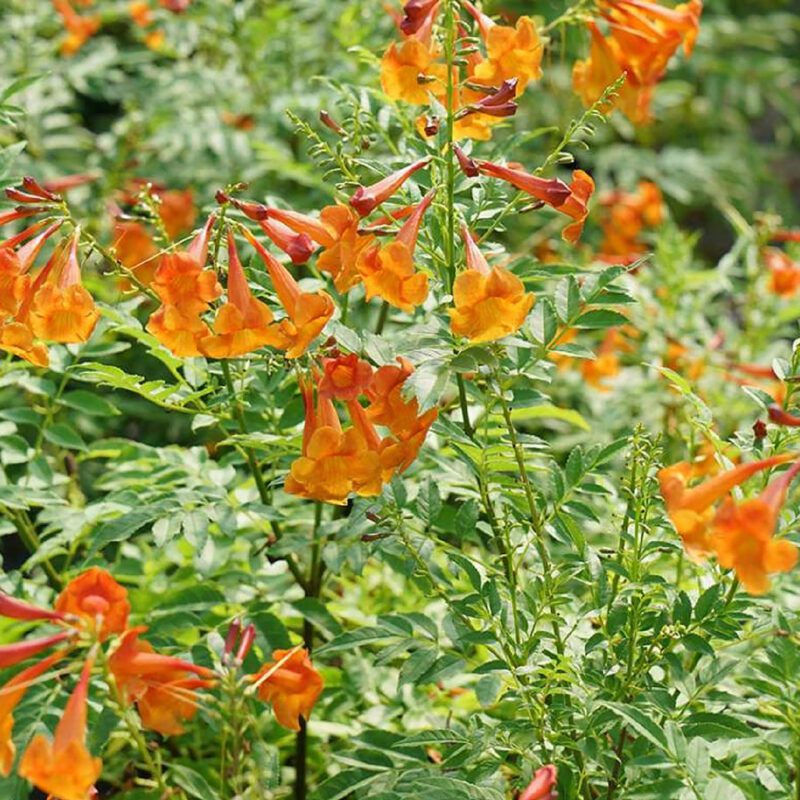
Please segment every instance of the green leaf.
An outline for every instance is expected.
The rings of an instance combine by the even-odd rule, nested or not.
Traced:
[[[623,314],[612,309],[596,309],[590,310],[580,316],[575,322],[573,327],[585,329],[604,329],[616,326],[628,324],[629,318]]]
[[[514,408],[511,412],[512,420],[516,422],[523,422],[532,420],[551,419],[562,421],[584,430],[589,431],[590,427],[588,423],[580,413],[572,409],[561,408],[548,404],[544,404],[526,408]]]
[[[62,404],[92,416],[107,417],[117,415],[120,413],[115,406],[98,394],[84,390],[76,390],[66,393],[59,399]]]
[[[652,717],[635,707],[602,700],[599,704],[611,711],[637,733],[666,754],[671,755],[665,736],[661,728],[653,721]]]
[[[187,793],[192,800],[220,800],[219,794],[213,789],[202,775],[194,770],[186,766],[177,764],[172,764],[169,771],[170,775],[176,784]]]
[[[51,443],[59,447],[70,450],[87,450],[86,444],[80,435],[71,427],[65,423],[56,423],[45,429],[43,433],[45,439]]]
[[[695,737],[700,736],[708,740],[752,738],[759,735],[758,731],[754,729],[735,717],[721,713],[699,712],[686,717],[683,724],[683,732],[688,737]]]

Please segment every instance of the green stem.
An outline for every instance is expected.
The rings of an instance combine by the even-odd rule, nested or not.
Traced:
[[[3,514],[14,524],[21,539],[32,556],[38,553],[41,548],[42,544],[34,525],[27,513],[24,509],[16,511],[3,507]],[[48,558],[44,557],[41,562],[54,588],[60,589],[64,583],[63,579]]]
[[[455,252],[455,185],[456,167],[454,150],[455,106],[455,88],[453,64],[455,56],[456,26],[456,16],[454,10],[454,0],[447,0],[444,22],[446,32],[445,37],[444,53],[447,70],[447,94],[446,98],[447,112],[446,179],[446,243],[448,288],[452,291],[456,275]]]
[[[465,382],[462,374],[458,373],[456,378],[459,392],[459,400],[462,418],[463,429],[467,436],[472,438],[474,433],[474,429],[470,421]]]
[[[384,301],[380,309],[375,329],[375,334],[378,335],[382,334],[386,322],[388,318],[389,309],[390,307],[388,302]]]
[[[536,547],[542,563],[543,578],[552,618],[552,628],[558,654],[563,655],[565,651],[557,616],[553,589],[551,561],[548,550],[548,544],[540,513],[525,463],[524,451],[519,441],[508,404],[503,394],[502,388],[498,379],[499,400],[514,454],[531,518],[531,526],[534,532]]]

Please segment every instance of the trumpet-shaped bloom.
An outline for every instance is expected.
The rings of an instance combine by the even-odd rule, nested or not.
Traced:
[[[557,800],[558,796],[556,790],[557,770],[554,765],[548,764],[537,770],[532,781],[523,791],[517,800]]]
[[[35,664],[21,671],[0,688],[0,775],[6,776],[10,774],[16,753],[16,749],[12,739],[14,720],[13,713],[29,687],[35,683],[37,679],[64,657],[66,651],[62,650],[51,654]]]
[[[381,85],[387,96],[395,100],[401,100],[416,105],[426,105],[429,101],[429,93],[433,92],[437,96],[441,94],[446,83],[447,70],[445,66],[436,62],[439,53],[418,38],[409,38],[400,43],[392,43],[384,54],[381,63]]]
[[[357,268],[358,256],[367,248],[373,245],[375,238],[372,234],[359,234],[360,217],[355,210],[345,205],[338,204],[323,208],[320,214],[320,219],[332,236],[329,244],[322,243],[324,248],[317,260],[317,267],[323,272],[328,272],[332,276],[336,290],[343,293],[361,281],[361,275]]]
[[[403,388],[406,381],[414,371],[414,366],[406,359],[401,356],[398,360],[399,365],[386,365],[379,368],[374,374],[366,395],[371,402],[366,411],[366,415],[373,423],[388,428],[399,440],[413,436],[422,428],[428,429],[438,415],[438,409],[431,409],[421,414],[418,401],[414,396],[407,399],[403,396]]]
[[[20,761],[19,774],[28,780],[42,792],[56,796],[62,800],[89,800],[94,784],[100,776],[102,768],[101,760],[92,756],[86,747],[87,708],[88,686],[93,662],[89,658],[84,667],[77,685],[69,699],[52,741],[41,734],[36,735],[29,744]]]
[[[305,421],[302,452],[301,456],[293,462],[285,483],[285,490],[291,494],[335,504],[344,504],[352,491],[363,497],[377,495],[381,489],[381,470],[380,459],[370,432],[353,426],[343,430],[332,402],[329,397],[318,397],[318,405],[314,406],[313,386],[304,382],[301,386],[305,408]]]
[[[117,220],[114,224],[113,233],[113,247],[116,257],[125,267],[133,272],[136,278],[146,285],[150,285],[153,280],[160,261],[158,254],[158,248],[146,227],[141,222]]]
[[[533,305],[535,298],[533,294],[525,291],[523,282],[504,267],[490,267],[466,227],[461,227],[466,249],[467,269],[459,274],[454,282],[453,291],[455,308],[448,310],[451,320],[451,328],[454,334],[468,338],[473,343],[492,341],[503,338],[519,330]]]
[[[182,722],[193,719],[198,707],[197,689],[211,686],[212,671],[175,657],[158,654],[149,643],[140,639],[140,634],[146,631],[147,627],[138,627],[126,630],[109,660],[109,666],[119,690],[125,702],[135,702],[144,727],[165,735],[178,735],[184,731]]]
[[[296,358],[305,353],[311,343],[321,332],[334,313],[334,304],[329,295],[321,291],[313,293],[302,292],[299,286],[289,271],[268,252],[248,230],[244,229],[245,236],[255,249],[265,265],[279,299],[288,316],[276,325],[275,347],[285,350],[288,358]]]
[[[426,157],[420,159],[406,167],[392,173],[376,183],[368,187],[361,186],[355,191],[350,200],[350,204],[358,213],[362,217],[367,216],[378,206],[393,196],[410,177],[429,163],[430,158]]]
[[[593,179],[584,170],[575,170],[573,174],[573,180],[570,186],[570,194],[566,201],[558,207],[558,211],[572,218],[574,222],[566,226],[562,232],[562,237],[565,241],[575,244],[578,240],[583,230],[584,224],[589,212],[588,203],[593,193],[595,186]]]
[[[478,23],[487,49],[487,57],[474,67],[474,77],[478,82],[493,86],[510,79],[517,79],[517,94],[521,93],[530,81],[541,77],[541,64],[543,53],[543,46],[534,22],[529,16],[518,17],[515,27],[496,24],[489,17],[482,13],[469,1],[463,4]]]
[[[43,340],[65,343],[85,342],[93,331],[99,318],[99,313],[89,292],[82,286],[78,258],[78,245],[79,235],[76,231],[64,252],[65,257],[52,260],[42,271],[32,286],[33,297],[30,309],[30,324],[33,334]]]
[[[266,305],[254,297],[248,283],[236,249],[232,233],[228,231],[229,264],[228,271],[228,302],[219,309],[213,325],[213,335],[202,338],[199,344],[201,351],[213,358],[232,358],[254,351],[267,344],[275,344],[280,340],[273,322],[273,314]]]
[[[781,507],[785,501],[790,483],[800,470],[800,462],[772,482],[758,497],[738,503],[728,497],[714,516],[712,544],[720,565],[726,568],[733,568],[746,590],[752,594],[764,594],[770,587],[770,574],[789,571],[796,565],[798,558],[797,547],[787,540],[777,540],[773,538]]]
[[[314,667],[306,650],[301,648],[290,650],[277,650],[272,653],[273,661],[266,664],[252,677],[258,684],[258,696],[264,701],[272,704],[276,720],[283,726],[294,731],[300,730],[300,717],[307,721],[324,687],[322,676]]]
[[[74,615],[81,621],[81,625],[102,640],[113,634],[120,634],[126,629],[130,607],[127,597],[127,590],[122,586],[106,571],[97,567],[91,567],[69,582],[56,600],[55,611],[65,615]]]
[[[210,303],[222,294],[222,288],[214,271],[210,269],[204,269],[200,261],[188,252],[176,252],[163,254],[151,285],[165,305],[175,307],[187,315],[196,315],[205,311]]]
[[[584,106],[589,107],[599,99],[608,86],[615,82],[621,75],[626,74],[626,80],[616,91],[615,96],[609,99],[607,111],[617,108],[633,123],[639,125],[649,122],[651,118],[650,106],[655,87],[651,84],[637,84],[632,81],[620,62],[619,47],[613,39],[605,37],[594,23],[590,22],[588,26],[591,36],[590,52],[587,59],[576,61],[573,67],[573,89],[580,96]]]
[[[780,455],[749,463],[738,465],[691,488],[687,486],[694,473],[693,465],[688,462],[680,462],[660,470],[658,476],[661,492],[669,518],[680,536],[687,551],[692,557],[701,558],[712,551],[711,523],[714,516],[714,506],[734,488],[762,470],[769,469],[794,458],[794,455]]]
[[[47,347],[42,343],[36,340],[29,326],[22,322],[0,323],[0,349],[22,358],[35,366],[45,367],[49,366],[49,355]]]
[[[427,275],[416,271],[414,265],[414,252],[422,219],[436,192],[431,190],[414,209],[392,242],[382,247],[376,244],[361,253],[357,262],[357,266],[364,283],[367,301],[377,296],[382,298],[391,305],[409,313],[424,301],[428,292],[428,282]]]
[[[353,400],[365,392],[371,381],[373,373],[372,367],[369,363],[358,358],[357,354],[349,354],[323,359],[323,375],[319,383],[318,389],[320,396],[344,400]]]
[[[170,305],[162,305],[151,316],[147,324],[147,330],[175,355],[181,357],[196,357],[204,354],[200,344],[212,337],[212,332],[198,314],[186,314],[181,308]],[[218,332],[229,331],[233,324],[229,322],[229,315],[225,314],[222,319]]]

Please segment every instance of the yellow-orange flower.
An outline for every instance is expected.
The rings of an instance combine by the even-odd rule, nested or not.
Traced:
[[[87,707],[88,686],[93,660],[88,659],[77,685],[68,701],[62,717],[57,726],[53,741],[39,733],[32,739],[20,761],[19,773],[45,794],[51,794],[63,800],[89,800],[94,784],[100,776],[102,768],[101,760],[92,756],[86,747]]]
[[[66,651],[61,650],[55,652],[29,667],[21,671],[0,688],[0,775],[6,776],[10,774],[14,761],[16,749],[12,739],[14,720],[13,712],[23,697],[28,688],[42,675],[63,657]]]
[[[338,204],[323,208],[320,214],[320,219],[331,233],[331,244],[325,245],[317,260],[317,267],[323,272],[329,273],[332,277],[337,291],[345,292],[361,281],[361,275],[357,268],[358,257],[367,248],[374,244],[375,239],[374,235],[358,233],[360,218],[356,210],[344,205]]]
[[[124,701],[128,703],[135,702],[144,727],[165,735],[177,735],[183,732],[183,721],[192,720],[198,708],[197,689],[208,687],[213,673],[209,670],[178,658],[157,654],[149,643],[140,639],[139,635],[146,631],[147,627],[137,627],[125,631],[117,647],[109,659],[109,667]]]
[[[712,544],[720,565],[726,568],[733,568],[746,590],[751,594],[764,594],[770,587],[770,574],[789,571],[797,564],[798,552],[796,546],[787,540],[775,540],[774,535],[781,507],[785,501],[789,485],[800,469],[799,462],[771,483],[758,497],[738,503],[728,497],[714,516]]]
[[[154,278],[159,265],[158,248],[146,227],[141,222],[117,220],[114,224],[113,231],[113,248],[117,259],[134,274],[137,279],[146,285],[150,285]]]
[[[229,264],[228,271],[228,301],[218,310],[213,326],[213,334],[202,338],[199,343],[200,351],[213,358],[233,358],[254,351],[265,345],[280,343],[280,337],[273,324],[273,315],[268,307],[253,296],[236,249],[233,236],[229,229],[228,234]]]
[[[288,358],[297,358],[304,354],[313,340],[319,335],[332,316],[335,309],[332,299],[326,292],[320,291],[312,293],[303,292],[289,271],[269,253],[248,230],[244,229],[245,236],[255,249],[265,265],[279,299],[288,316],[276,324],[274,346],[285,351]]]
[[[64,256],[53,259],[42,271],[32,287],[33,299],[30,308],[30,325],[34,335],[43,340],[64,343],[76,343],[86,341],[93,331],[99,318],[99,313],[91,296],[81,283],[80,270],[77,253],[79,234],[76,232],[64,250]]]
[[[258,696],[264,701],[272,704],[276,720],[283,726],[294,731],[300,730],[300,717],[307,721],[324,687],[322,676],[314,667],[306,650],[300,647],[288,650],[275,650],[272,655],[274,660],[264,665],[253,677],[258,686]]]
[[[204,354],[200,344],[212,336],[212,331],[198,314],[184,313],[179,307],[170,305],[161,305],[150,317],[147,324],[147,330],[162,344],[175,355],[181,357],[197,357]]]
[[[319,397],[315,409],[313,387],[304,381],[301,385],[305,409],[302,455],[293,462],[285,483],[287,493],[334,504],[344,504],[352,491],[361,496],[375,496],[381,491],[381,466],[377,448],[379,443],[374,432],[353,425],[344,431],[330,397]]]
[[[58,597],[54,607],[58,613],[73,615],[80,620],[80,624],[102,640],[113,634],[120,634],[126,629],[130,607],[127,597],[127,590],[116,581],[107,571],[97,567],[91,567],[69,582]]]
[[[694,558],[701,558],[709,554],[713,548],[711,530],[715,504],[726,496],[732,489],[760,471],[771,468],[794,458],[794,455],[780,455],[754,462],[738,465],[691,488],[687,487],[694,474],[694,466],[688,462],[680,462],[660,470],[657,476],[668,516],[682,540],[687,553]]]
[[[18,356],[36,366],[45,367],[49,365],[49,355],[47,347],[42,343],[36,340],[29,326],[22,322],[13,321],[11,322],[0,323],[0,349]]]
[[[152,21],[152,12],[148,0],[133,0],[128,5],[128,11],[132,20],[137,26],[146,27],[150,25]]]
[[[457,276],[453,286],[454,308],[448,311],[451,318],[451,328],[454,334],[465,337],[474,343],[497,340],[516,332],[523,324],[534,303],[534,294],[525,291],[522,281],[503,267],[490,267],[466,227],[462,227],[462,237],[465,241],[467,268]]]
[[[562,205],[557,207],[558,211],[572,218],[574,222],[566,226],[562,232],[562,237],[565,241],[575,244],[581,235],[588,212],[588,203],[593,193],[595,187],[594,180],[584,170],[574,170],[573,175],[573,180],[570,186],[570,194]]]
[[[534,22],[529,16],[522,16],[517,19],[515,27],[496,24],[489,17],[477,10],[472,3],[465,1],[464,5],[478,22],[487,50],[487,57],[474,68],[474,76],[477,81],[486,85],[495,86],[506,80],[517,78],[517,94],[522,93],[529,82],[540,78],[543,47]]]
[[[364,283],[367,301],[377,296],[383,299],[391,305],[409,313],[424,301],[428,293],[428,282],[427,275],[416,271],[414,265],[414,253],[422,218],[432,201],[436,191],[432,189],[415,208],[392,242],[384,246],[376,244],[360,252],[357,262],[357,267]]]
[[[371,381],[373,373],[372,367],[369,363],[358,358],[357,354],[349,354],[323,359],[323,374],[318,386],[319,396],[345,400],[353,400],[365,392]]]
[[[213,269],[204,269],[201,262],[189,252],[174,252],[163,255],[154,277],[152,286],[165,305],[176,307],[188,315],[201,313],[207,309],[209,304],[222,294],[222,288]]]
[[[390,98],[418,105],[428,104],[430,91],[439,96],[445,84],[447,72],[445,66],[437,63],[438,53],[418,38],[408,38],[400,43],[392,43],[386,51],[381,62],[381,84],[384,91]]]

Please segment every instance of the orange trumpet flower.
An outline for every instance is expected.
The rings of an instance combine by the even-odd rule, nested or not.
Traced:
[[[381,466],[372,431],[360,429],[355,425],[343,430],[331,398],[318,396],[315,408],[313,385],[303,380],[301,387],[305,408],[302,455],[294,461],[285,482],[285,489],[288,493],[343,506],[351,492],[364,496],[379,495],[381,488]]]
[[[473,76],[478,82],[492,86],[511,79],[517,79],[516,94],[521,94],[529,82],[541,78],[541,63],[543,55],[543,45],[533,21],[529,16],[522,16],[517,19],[515,27],[497,24],[486,15],[479,11],[472,3],[465,0],[464,6],[477,22],[487,49],[487,57],[474,67]]]
[[[363,280],[368,301],[375,297],[380,297],[393,306],[407,313],[411,312],[424,301],[428,293],[428,276],[414,269],[414,255],[421,222],[435,195],[435,190],[431,190],[416,207],[401,228],[392,242],[384,246],[376,244],[361,251],[356,265]]]
[[[87,341],[97,324],[99,313],[89,292],[82,286],[78,256],[79,231],[76,231],[64,251],[64,258],[53,260],[42,271],[33,285],[33,298],[30,308],[30,324],[34,335],[44,340],[63,343],[77,343]]]
[[[305,353],[311,343],[321,332],[334,313],[334,304],[329,295],[322,291],[311,293],[303,292],[289,271],[268,252],[263,246],[245,227],[243,233],[266,266],[277,295],[288,316],[276,325],[275,347],[285,350],[288,358],[297,358]]]
[[[158,654],[148,642],[139,639],[139,635],[147,630],[143,625],[124,632],[118,646],[109,659],[109,666],[117,686],[125,702],[135,702],[144,727],[165,735],[178,735],[184,731],[182,721],[193,719],[198,707],[197,689],[206,688],[213,684],[213,671],[178,658]]]
[[[432,22],[433,18],[438,10],[439,0],[407,0],[403,8],[404,15],[400,22],[399,26],[401,31],[404,35],[409,36],[416,34],[422,29],[427,28]]]
[[[447,71],[445,66],[437,62],[439,52],[420,38],[407,38],[403,43],[391,43],[381,59],[381,85],[386,95],[393,100],[401,100],[414,105],[424,105],[428,103],[430,93],[440,97],[445,90]]]
[[[97,567],[91,567],[68,583],[55,602],[55,611],[63,615],[72,615],[77,617],[81,626],[102,641],[112,634],[120,634],[126,629],[130,607],[127,597],[127,590],[122,586],[106,571]]]
[[[357,354],[349,354],[323,359],[323,375],[318,386],[319,397],[326,397],[344,400],[354,400],[365,392],[371,381],[373,373],[372,367],[369,363],[358,358]]]
[[[794,261],[783,251],[773,248],[766,248],[763,254],[765,263],[770,272],[768,287],[770,292],[781,297],[790,297],[796,294],[800,287],[800,265]]]
[[[69,699],[52,741],[41,734],[36,735],[29,744],[20,761],[19,774],[44,793],[54,795],[63,800],[89,800],[94,784],[100,776],[102,768],[101,760],[92,756],[86,748],[87,709],[88,687],[93,661],[91,657],[86,661],[77,685]]]
[[[303,647],[285,650],[275,650],[272,655],[274,660],[264,665],[253,677],[260,699],[272,705],[276,720],[284,727],[296,731],[300,730],[300,717],[307,721],[324,687],[322,676],[314,667],[307,651]]]
[[[317,261],[317,268],[332,275],[336,291],[345,292],[361,281],[361,275],[357,268],[358,259],[361,253],[375,242],[375,235],[359,233],[360,218],[356,210],[344,205],[338,204],[323,208],[320,214],[320,219],[331,235],[331,244],[320,242],[324,248]]]
[[[693,474],[693,465],[688,462],[680,462],[659,471],[658,478],[667,513],[676,530],[679,534],[688,553],[695,558],[701,558],[712,551],[711,523],[714,516],[714,505],[725,497],[731,490],[759,472],[794,459],[794,454],[784,454],[745,464],[740,464],[689,489],[688,483]]]
[[[204,269],[207,258],[210,235],[216,219],[212,213],[205,225],[186,250],[163,254],[152,285],[164,305],[179,309],[185,316],[195,316],[207,310],[209,304],[223,293],[214,270]]]
[[[773,538],[780,510],[787,497],[789,486],[800,470],[800,461],[771,483],[758,497],[738,503],[728,496],[717,512],[712,523],[713,534],[711,541],[721,567],[734,569],[738,578],[750,594],[764,594],[770,587],[770,574],[789,571],[796,565],[798,558],[797,546],[787,540],[777,540]]]
[[[101,23],[100,16],[84,16],[77,13],[68,0],[53,0],[53,6],[61,18],[68,35],[62,43],[60,49],[62,54],[66,56],[72,56],[99,30]]]
[[[521,280],[503,267],[490,267],[467,228],[462,226],[461,233],[465,244],[467,269],[459,274],[454,282],[453,291],[455,308],[448,310],[451,320],[451,329],[455,335],[464,336],[474,343],[498,340],[516,332],[523,324],[535,300],[535,295],[526,291]]]
[[[352,196],[349,203],[358,213],[362,217],[367,216],[378,206],[387,200],[398,191],[403,184],[416,172],[425,167],[430,161],[430,157],[424,157],[406,167],[396,171],[369,187],[360,186]]]
[[[280,343],[281,338],[274,325],[272,312],[265,304],[254,297],[250,288],[237,252],[233,234],[228,230],[228,301],[218,311],[213,326],[213,335],[202,338],[199,343],[200,351],[213,358],[232,358],[252,352],[265,345],[275,345]]]
[[[14,761],[16,749],[12,739],[14,720],[13,713],[29,687],[35,683],[37,679],[51,668],[66,654],[66,650],[60,650],[51,654],[35,664],[21,671],[0,688],[0,775],[6,776],[10,774]]]

